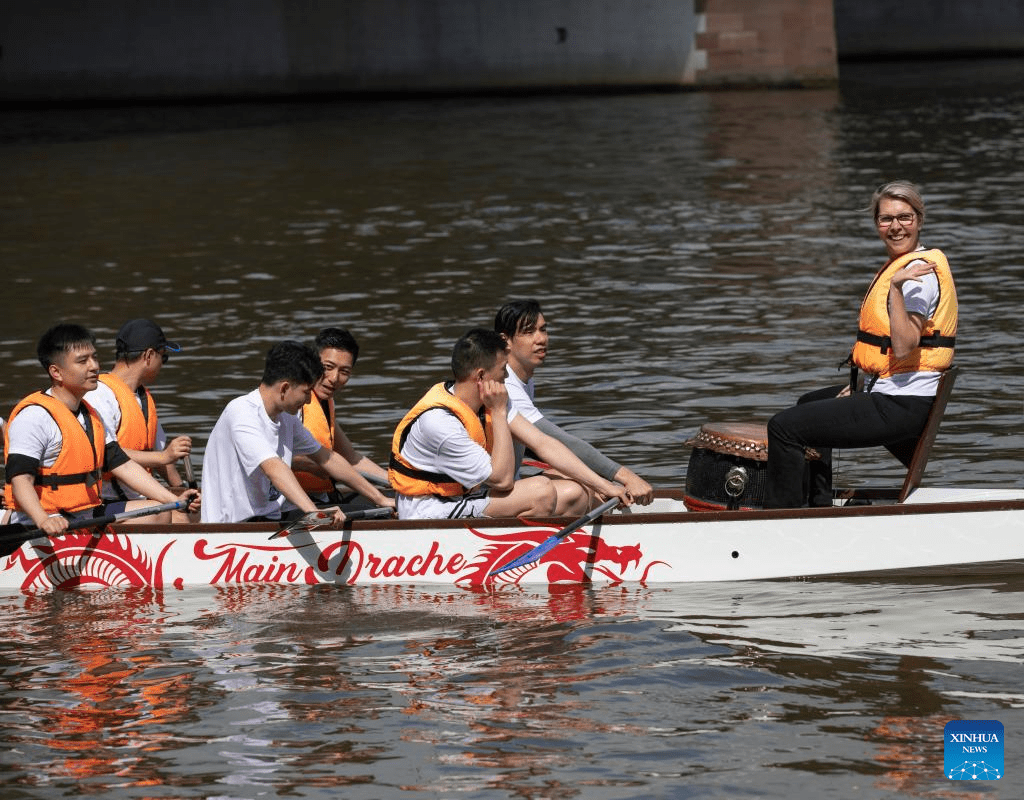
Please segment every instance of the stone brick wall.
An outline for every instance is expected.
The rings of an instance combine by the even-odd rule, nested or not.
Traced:
[[[694,81],[697,85],[720,86],[774,85],[811,86],[835,82],[838,78],[836,41],[832,0],[694,0],[698,31],[691,61]]]

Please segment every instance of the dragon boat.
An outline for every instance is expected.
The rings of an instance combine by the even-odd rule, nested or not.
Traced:
[[[103,528],[71,531],[55,537],[12,534],[12,541],[0,549],[0,588],[39,592],[78,587],[150,587],[176,590],[194,585],[287,584],[419,584],[493,588],[530,584],[592,583],[666,583],[848,577],[976,576],[1024,573],[1024,488],[921,488],[920,482],[957,370],[953,368],[943,375],[932,411],[899,489],[863,488],[836,491],[832,507],[777,510],[763,509],[767,433],[764,425],[706,425],[687,443],[692,448],[684,489],[660,490],[649,506],[613,510],[572,521],[563,518],[406,521],[391,519],[349,519],[342,530],[311,527],[288,531],[273,523],[147,525],[118,522]]]
[[[71,531],[62,536],[33,538],[0,560],[0,587],[35,593],[75,587],[148,586],[160,589],[260,583],[333,584],[397,583],[500,588],[508,585],[601,582],[665,583],[849,576],[987,575],[1024,572],[1024,490],[920,489],[902,503],[849,504],[822,509],[689,511],[684,491],[660,491],[650,507],[607,513],[569,534],[538,560],[508,571],[494,572],[551,537],[567,520],[559,518],[528,520],[492,518],[450,521],[353,520],[341,530],[297,530],[279,537],[280,526],[270,523],[169,525],[115,524],[101,530]]]

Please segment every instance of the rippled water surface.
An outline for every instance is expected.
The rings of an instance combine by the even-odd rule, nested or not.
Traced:
[[[30,111],[0,113],[0,234],[4,319],[0,329],[0,415],[42,382],[34,342],[54,320],[77,320],[94,329],[108,364],[117,327],[131,316],[151,316],[181,345],[154,389],[167,431],[193,435],[199,453],[224,403],[256,386],[268,344],[284,337],[309,339],[325,324],[348,326],[363,345],[355,377],[339,400],[347,432],[361,448],[383,462],[394,424],[430,384],[447,376],[451,344],[469,326],[488,325],[508,298],[538,297],[551,324],[552,351],[538,375],[540,408],[659,486],[682,485],[687,440],[705,422],[764,420],[806,390],[844,378],[835,367],[849,349],[861,293],[885,256],[864,208],[876,184],[903,176],[922,184],[929,210],[922,241],[947,251],[962,303],[957,358],[962,370],[924,481],[937,486],[1021,486],[1024,411],[1020,359],[1024,224],[1024,69],[1019,61],[960,64],[857,66],[836,90]],[[0,773],[4,799],[105,794],[128,797],[943,797],[1023,797],[1022,584],[772,583],[481,594],[400,589],[272,588],[157,594],[85,593],[0,597],[8,632],[0,646]],[[942,777],[942,726],[950,718],[1001,719],[1007,730],[1006,780],[967,786]],[[841,454],[841,482],[899,485],[901,469],[884,451]]]
[[[761,583],[483,593],[422,591],[412,587],[256,587],[168,593],[77,592],[0,601],[10,632],[1,647],[0,712],[4,733],[5,799],[105,793],[128,797],[666,797],[945,797],[1018,796],[1024,760],[1008,742],[1004,782],[963,786],[942,776],[943,726],[951,718],[998,718],[1012,743],[1024,729],[1024,700],[1019,681],[1022,645],[1021,581],[975,584]]]

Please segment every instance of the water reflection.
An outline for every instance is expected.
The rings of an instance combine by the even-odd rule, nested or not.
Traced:
[[[696,779],[727,793],[742,776],[717,754],[724,739],[745,754],[744,774],[761,776],[767,796],[783,796],[796,774],[811,790],[843,776],[868,778],[877,789],[930,797],[948,784],[941,773],[941,729],[947,719],[998,714],[1024,701],[1004,680],[1020,662],[1019,582],[883,584],[787,582],[673,587],[438,592],[410,586],[350,587],[237,587],[169,593],[107,590],[3,599],[12,634],[1,646],[0,710],[19,765],[9,765],[11,785],[64,787],[233,786],[243,794],[341,788],[367,798],[389,790],[433,794],[460,789],[549,797],[551,791],[653,791]]]

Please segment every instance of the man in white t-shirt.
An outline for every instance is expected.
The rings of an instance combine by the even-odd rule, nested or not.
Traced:
[[[40,340],[36,352],[52,383],[47,391],[33,393],[20,402],[10,418],[5,435],[6,500],[15,511],[11,521],[32,524],[53,536],[67,530],[68,519],[99,516],[175,501],[177,497],[125,454],[112,431],[105,428],[98,414],[83,398],[97,386],[99,370],[94,336],[80,325],[62,323],[49,329]],[[147,499],[102,503],[103,474],[109,474]],[[167,512],[139,519],[143,522],[169,522]],[[193,497],[192,509],[198,504],[198,496]]]
[[[177,461],[188,456],[191,451],[191,437],[179,435],[169,442],[157,414],[155,404],[147,387],[155,382],[163,366],[169,359],[169,352],[180,352],[179,344],[167,340],[161,328],[148,319],[134,319],[124,324],[117,334],[114,366],[109,373],[100,374],[98,387],[86,395],[85,399],[99,414],[106,428],[116,432],[119,443],[130,458],[161,477],[173,491],[182,491],[186,486],[175,466]],[[104,482],[104,499],[137,499],[138,494],[114,480]],[[172,517],[175,522],[192,522],[187,515],[175,512]]]
[[[601,478],[576,459],[562,444],[543,434],[511,408],[504,386],[507,346],[501,336],[484,328],[472,329],[457,341],[452,356],[453,382],[436,384],[399,423],[393,438],[388,478],[398,493],[397,506],[400,519],[526,516],[578,513],[589,502],[585,488],[606,496],[631,501],[624,489]],[[553,481],[544,475],[517,480],[513,436],[544,454],[579,481]]]
[[[359,354],[359,346],[353,335],[345,328],[329,327],[318,332],[314,345],[323,366],[323,375],[313,387],[311,401],[297,414],[304,425],[324,446],[335,450],[372,482],[378,485],[387,486],[387,473],[373,460],[357,451],[343,429],[336,414],[335,397],[349,382]],[[316,502],[328,502],[330,497],[337,494],[333,482],[323,471],[304,456],[297,456],[291,465],[303,487]]]
[[[623,485],[636,502],[645,505],[653,501],[653,490],[650,484],[628,468],[608,458],[593,446],[559,427],[542,414],[534,404],[534,373],[547,357],[549,340],[546,320],[536,300],[521,300],[507,303],[498,310],[495,317],[495,330],[510,344],[506,384],[508,394],[514,408],[542,432],[560,441],[593,471],[610,481],[615,481]],[[518,470],[525,453],[525,445],[517,446],[516,461]],[[596,506],[601,501],[594,499],[591,504]]]
[[[394,507],[394,502],[375,488],[336,452],[322,446],[295,415],[310,399],[312,388],[322,374],[322,364],[316,352],[308,346],[294,341],[285,341],[274,345],[268,353],[262,380],[258,388],[228,404],[215,425],[207,444],[202,474],[203,501],[201,521],[224,523],[248,521],[288,520],[316,510],[316,505],[302,488],[290,467],[295,455],[307,455],[334,479],[351,487],[378,506]],[[336,508],[332,523],[339,527],[346,517]]]

